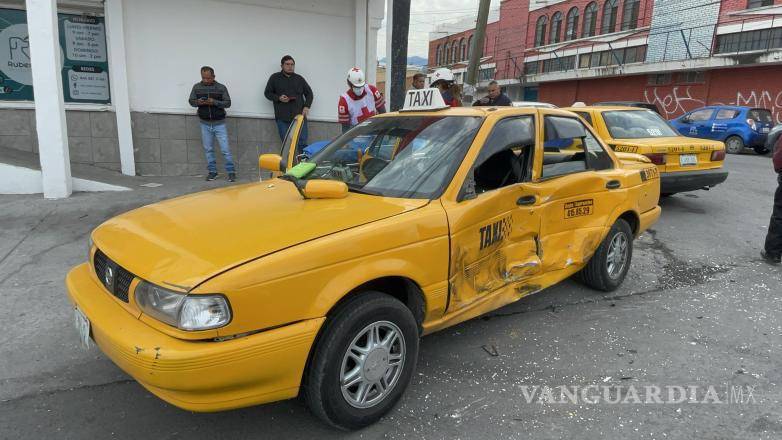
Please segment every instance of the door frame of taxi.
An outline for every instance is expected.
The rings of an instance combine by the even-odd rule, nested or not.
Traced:
[[[280,155],[285,163],[285,169],[289,169],[296,165],[297,159],[296,153],[298,142],[303,125],[304,119],[304,115],[296,115],[290,124],[284,140],[283,141]]]
[[[540,273],[539,241],[540,219],[535,204],[538,200],[537,195],[530,192],[525,184],[533,179],[533,164],[538,152],[536,146],[538,117],[536,113],[520,113],[507,116],[494,122],[485,137],[480,136],[475,139],[486,139],[479,151],[471,155],[469,169],[461,183],[458,197],[453,200],[444,197],[441,202],[448,217],[451,241],[449,276],[449,299],[446,313],[454,313],[478,301],[516,287],[525,280]],[[526,157],[518,161],[519,168],[509,170],[522,175],[515,175],[516,183],[504,184],[507,176],[500,181],[500,186],[475,195],[475,171],[493,157],[519,149]],[[503,124],[518,121],[529,117],[530,134],[528,140],[502,138],[498,131]],[[492,142],[500,142],[502,146],[492,149]]]

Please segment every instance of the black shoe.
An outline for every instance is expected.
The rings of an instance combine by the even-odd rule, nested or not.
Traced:
[[[206,177],[206,181],[212,181],[216,179],[218,175],[216,172],[209,172],[207,176]]]
[[[778,265],[782,263],[782,256],[780,255],[776,255],[768,254],[765,250],[761,250],[760,254],[763,259],[768,263],[774,265]]]
[[[235,182],[236,180],[236,174],[232,172],[230,172],[229,174],[228,172],[228,176],[227,180],[230,182]]]

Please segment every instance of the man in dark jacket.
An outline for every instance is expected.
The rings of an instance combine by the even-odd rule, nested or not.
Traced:
[[[778,265],[782,260],[782,136],[780,136],[774,146],[773,163],[775,171],[777,172],[778,186],[775,193],[773,209],[763,251],[761,251],[761,255],[767,262]]]
[[[478,100],[473,103],[473,106],[511,106],[511,101],[506,95],[502,93],[500,87],[496,81],[490,81],[488,88],[488,92],[487,96]]]
[[[276,122],[281,141],[283,141],[290,125],[294,118],[301,113],[305,119],[300,134],[298,143],[299,151],[307,146],[307,129],[306,120],[314,98],[312,90],[305,79],[301,75],[295,74],[295,60],[289,55],[284,55],[281,60],[281,71],[271,75],[267,83],[264,94],[266,98],[273,102]]]
[[[234,182],[236,178],[234,163],[230,150],[225,122],[226,113],[225,109],[231,107],[231,99],[227,89],[223,84],[215,81],[214,69],[206,65],[200,69],[202,81],[194,85],[190,93],[189,102],[191,106],[196,107],[200,122],[202,141],[206,156],[208,173],[206,180],[211,181],[218,177],[213,144],[216,137],[225,160],[225,166],[229,181]]]

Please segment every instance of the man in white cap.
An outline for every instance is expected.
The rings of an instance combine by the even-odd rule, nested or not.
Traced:
[[[366,83],[364,72],[356,66],[348,72],[347,82],[349,89],[340,96],[338,106],[338,114],[343,133],[372,116],[386,112],[384,97],[375,86]]]

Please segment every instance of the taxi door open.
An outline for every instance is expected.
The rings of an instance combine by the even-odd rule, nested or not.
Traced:
[[[607,228],[612,226],[608,223],[627,196],[622,170],[617,168],[612,156],[607,152],[607,148],[581,119],[541,110],[543,126],[543,153],[535,164],[538,180],[530,185],[541,199],[540,209],[541,221],[540,239],[543,271],[548,272],[586,263],[598,247]]]
[[[534,115],[519,115],[498,120],[484,143],[465,180],[456,201],[443,200],[449,223],[451,238],[451,252],[449,276],[450,299],[447,313],[454,313],[488,296],[502,294],[522,287],[525,280],[541,272],[537,240],[541,218],[534,206],[538,196],[528,191],[524,182],[530,181],[534,156],[536,127]]]
[[[288,170],[294,167],[299,161],[299,155],[302,152],[296,151],[304,121],[304,115],[297,115],[294,118],[289,127],[282,145],[281,156],[284,163],[283,169]]]

